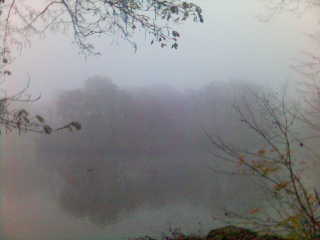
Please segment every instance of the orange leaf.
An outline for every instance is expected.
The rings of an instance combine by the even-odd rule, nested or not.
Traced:
[[[251,210],[250,209],[249,214],[255,214],[259,212],[261,210],[258,208],[256,208]]]
[[[261,149],[256,153],[260,156],[261,156],[265,155],[266,151],[265,149]]]
[[[274,190],[277,191],[279,191],[285,188],[289,185],[290,182],[288,181],[280,183],[279,183],[274,186]]]
[[[245,159],[243,155],[240,155],[239,158],[239,166],[241,166],[245,163]]]

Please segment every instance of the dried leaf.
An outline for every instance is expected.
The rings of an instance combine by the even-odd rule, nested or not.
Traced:
[[[250,209],[249,214],[253,214],[251,215],[256,214],[262,210],[258,208],[256,208],[251,210]]]
[[[43,117],[39,115],[37,115],[35,116],[37,120],[41,123],[43,123],[45,121]]]
[[[52,133],[52,129],[49,125],[45,125],[44,124],[43,129],[46,134],[51,134]]]

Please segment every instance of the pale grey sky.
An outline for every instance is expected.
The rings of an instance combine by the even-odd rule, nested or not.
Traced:
[[[32,92],[45,94],[58,89],[77,87],[87,78],[96,74],[110,76],[118,85],[135,85],[168,83],[180,88],[189,88],[198,87],[212,81],[223,80],[250,80],[273,84],[280,81],[291,79],[293,74],[289,65],[299,58],[302,50],[308,48],[311,41],[305,34],[314,32],[317,28],[317,19],[314,15],[315,9],[309,11],[298,17],[290,13],[283,13],[273,18],[268,22],[261,22],[258,18],[268,13],[264,1],[256,0],[245,0],[241,1],[227,0],[222,1],[204,0],[197,1],[204,8],[205,24],[195,24],[191,23],[178,27],[182,35],[179,50],[163,49],[149,45],[149,41],[140,36],[137,37],[139,48],[136,54],[129,44],[121,40],[112,44],[112,39],[104,38],[97,41],[98,49],[102,51],[102,56],[85,58],[79,54],[76,46],[72,44],[72,39],[68,36],[60,34],[49,34],[46,38],[34,40],[30,48],[25,48],[13,65],[15,86],[25,82],[29,73],[32,81]]]
[[[268,22],[259,21],[258,17],[268,13],[262,0],[215,0],[197,0],[204,9],[205,19],[205,24],[189,24],[179,27],[182,37],[178,51],[150,46],[149,42],[138,36],[139,49],[137,53],[125,42],[121,41],[111,44],[111,39],[97,40],[97,44],[103,56],[85,58],[77,53],[79,52],[70,37],[59,34],[48,34],[47,38],[39,39],[34,39],[30,48],[25,48],[12,66],[14,74],[7,83],[14,89],[25,84],[29,75],[31,79],[31,92],[35,94],[43,93],[44,102],[49,94],[60,89],[80,87],[83,81],[95,74],[110,76],[116,84],[127,86],[140,86],[146,84],[171,84],[179,88],[188,88],[199,87],[213,81],[234,81],[249,80],[274,85],[280,82],[294,79],[294,74],[289,66],[301,57],[301,50],[313,49],[312,42],[305,34],[316,32],[318,26],[317,9],[313,9],[298,17],[291,13],[283,13],[273,18]],[[3,216],[8,217],[9,226],[19,226],[19,231],[9,239],[32,239],[56,238],[65,233],[66,229],[74,235],[68,235],[69,239],[79,239],[86,232],[88,236],[109,234],[108,229],[100,230],[92,224],[75,220],[70,221],[70,217],[63,214],[51,200],[42,199],[35,195],[34,199],[21,198],[11,204]],[[116,226],[110,226],[120,233],[124,230],[133,231],[127,226],[132,226],[132,221],[151,222],[143,220],[143,216],[134,217]],[[47,229],[31,231],[33,222],[35,227],[45,218]],[[171,213],[178,215],[186,212],[183,208],[177,208]],[[136,231],[146,231],[145,225],[139,223],[140,227]],[[36,201],[36,210],[27,205]],[[24,151],[22,159],[29,159]],[[154,218],[164,219],[160,214]],[[14,234],[14,229],[6,230]],[[29,169],[32,165],[24,163]],[[48,238],[47,233],[55,235]],[[11,163],[15,159],[7,158]],[[34,238],[34,234],[39,234],[38,238]],[[29,231],[32,235],[25,235]],[[15,215],[19,217],[12,220]]]

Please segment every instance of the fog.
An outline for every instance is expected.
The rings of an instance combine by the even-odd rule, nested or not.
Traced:
[[[37,94],[41,93],[47,98],[49,93],[56,90],[81,86],[81,81],[97,74],[110,77],[120,85],[139,86],[165,83],[180,88],[198,88],[214,80],[227,81],[231,80],[238,81],[242,79],[270,85],[293,78],[292,73],[289,66],[301,58],[301,51],[314,44],[306,34],[314,33],[317,23],[317,9],[309,9],[305,12],[290,13],[285,11],[271,18],[267,22],[260,20],[271,14],[264,1],[247,0],[243,2],[224,1],[218,3],[207,0],[198,0],[203,8],[206,19],[205,24],[195,24],[191,22],[177,26],[182,36],[180,43],[180,48],[176,51],[151,46],[143,33],[136,36],[139,51],[135,52],[131,45],[120,39],[109,38],[97,39],[95,44],[103,55],[86,58],[78,54],[77,46],[73,44],[71,34],[49,33],[46,38],[33,38],[30,46],[23,49],[12,67],[15,72],[15,85],[25,86],[29,73],[32,80],[32,93]]]
[[[227,206],[232,208],[246,210],[263,196],[256,194],[257,188],[249,178],[216,175],[210,168],[226,163],[220,163],[209,153],[213,147],[203,129],[213,134],[218,133],[235,143],[254,148],[258,146],[259,141],[248,132],[240,129],[241,122],[232,109],[233,102],[239,102],[247,87],[254,88],[259,91],[256,85],[242,83],[236,86],[229,83],[212,83],[198,90],[180,91],[167,85],[135,88],[120,88],[107,77],[95,76],[84,82],[82,88],[62,91],[50,105],[38,106],[38,110],[50,116],[49,121],[59,125],[71,120],[79,120],[84,128],[79,132],[62,131],[50,136],[26,135],[15,137],[11,140],[4,173],[5,191],[9,200],[5,199],[5,210],[14,211],[5,214],[9,216],[17,215],[18,219],[5,219],[5,225],[21,228],[20,224],[26,224],[26,234],[34,237],[33,225],[48,228],[45,233],[41,230],[36,232],[46,237],[57,237],[49,235],[54,231],[60,236],[64,237],[60,224],[66,225],[66,231],[81,236],[83,232],[70,230],[70,222],[80,228],[86,227],[95,233],[121,237],[142,233],[156,235],[166,231],[171,227],[180,227],[185,231],[198,231],[199,225],[206,230],[213,225],[213,216]],[[131,222],[141,218],[141,226]],[[232,195],[237,192],[236,198]]]
[[[128,43],[118,39],[96,39],[95,43],[103,55],[85,57],[79,54],[70,34],[52,33],[41,39],[33,38],[30,46],[23,49],[11,67],[14,73],[5,84],[11,92],[24,87],[30,78],[30,94],[41,95],[41,99],[28,108],[46,117],[48,123],[58,126],[71,121],[79,121],[82,125],[82,130],[78,132],[60,131],[49,136],[41,136],[31,133],[19,135],[13,134],[3,135],[1,157],[1,190],[2,194],[1,215],[2,235],[4,239],[122,239],[149,234],[157,236],[173,227],[178,227],[187,232],[206,232],[219,224],[213,220],[214,216],[222,213],[225,207],[245,211],[263,200],[264,196],[250,178],[217,174],[211,170],[213,166],[229,167],[215,158],[211,153],[214,147],[206,134],[218,134],[235,144],[255,150],[260,142],[250,132],[243,129],[239,117],[232,108],[233,104],[245,104],[242,97],[247,95],[249,103],[255,101],[248,96],[248,88],[258,92],[270,88],[277,89],[287,82],[293,85],[301,78],[290,67],[301,59],[303,50],[315,50],[316,44],[307,36],[317,29],[317,9],[310,9],[300,15],[284,12],[269,19],[270,13],[263,1],[249,0],[239,2],[198,0],[205,12],[205,21],[202,25],[190,23],[178,27],[182,35],[179,50],[163,49],[149,45],[143,34],[136,36],[139,51],[135,52]],[[269,21],[261,21],[264,16]]]

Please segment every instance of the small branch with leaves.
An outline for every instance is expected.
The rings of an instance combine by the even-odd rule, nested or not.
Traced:
[[[304,180],[305,172],[308,167],[308,160],[311,164],[312,159],[306,159],[309,150],[307,144],[303,142],[296,132],[296,126],[300,124],[301,120],[300,113],[288,103],[285,96],[279,97],[277,95],[255,94],[256,102],[252,106],[248,102],[243,106],[235,105],[235,110],[241,118],[241,121],[248,130],[253,131],[261,147],[252,149],[240,149],[225,141],[221,137],[212,135],[205,130],[205,133],[215,149],[213,153],[214,158],[229,162],[234,166],[230,169],[215,169],[217,173],[246,176],[251,177],[257,180],[266,195],[270,196],[267,208],[256,208],[252,209],[246,214],[241,214],[228,210],[225,211],[228,219],[234,220],[238,219],[240,224],[248,225],[252,226],[262,231],[284,233],[289,234],[292,239],[311,239],[320,233],[320,217],[319,208],[320,204],[318,192]]]

